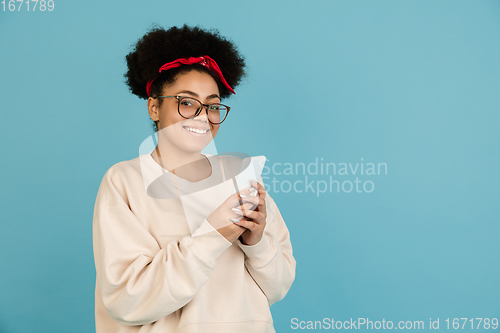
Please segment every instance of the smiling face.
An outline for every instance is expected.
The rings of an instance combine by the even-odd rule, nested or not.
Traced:
[[[210,142],[216,135],[220,125],[214,125],[209,122],[207,117],[206,108],[196,117],[191,119],[187,119],[181,116],[178,112],[178,98],[164,98],[159,107],[159,99],[150,98],[148,101],[148,107],[150,116],[153,121],[158,121],[159,139],[163,145],[167,146],[171,152],[176,151],[187,153],[200,153]],[[219,91],[217,83],[209,74],[195,70],[190,71],[178,75],[174,82],[163,89],[162,96],[182,96],[195,98],[204,104],[220,103]]]

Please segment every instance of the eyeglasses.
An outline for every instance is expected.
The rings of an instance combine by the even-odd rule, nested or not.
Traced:
[[[155,98],[176,98],[178,102],[178,113],[184,118],[189,119],[197,117],[202,111],[205,106],[207,109],[207,116],[210,123],[215,124],[221,124],[226,118],[230,109],[230,107],[219,103],[205,104],[196,99],[191,97],[179,96],[159,96]]]

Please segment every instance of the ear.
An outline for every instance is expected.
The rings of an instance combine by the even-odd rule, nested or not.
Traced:
[[[147,103],[148,110],[150,117],[153,121],[158,121],[159,119],[159,112],[158,99],[155,99],[151,97],[149,97]]]

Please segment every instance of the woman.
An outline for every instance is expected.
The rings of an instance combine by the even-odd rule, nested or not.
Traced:
[[[220,102],[232,93],[244,74],[244,62],[233,44],[214,32],[185,26],[166,30],[156,27],[141,38],[127,58],[128,72],[124,75],[132,93],[147,100],[148,111],[157,132],[158,143],[152,151],[137,158],[115,164],[104,175],[96,200],[93,223],[94,254],[96,267],[96,332],[274,332],[270,306],[285,297],[295,277],[295,265],[288,231],[276,205],[262,185],[262,180],[252,182],[252,186],[236,192],[232,181],[242,167],[242,159],[232,156],[212,156],[200,153],[216,135],[230,108]]]

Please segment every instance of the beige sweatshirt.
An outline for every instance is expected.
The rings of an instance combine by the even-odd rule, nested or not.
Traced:
[[[238,241],[231,244],[207,222],[206,217],[234,192],[233,178],[242,162],[237,157],[207,155],[212,166],[212,174],[201,182],[192,183],[176,176],[160,167],[148,153],[131,160],[115,164],[104,175],[96,199],[93,221],[93,241],[96,270],[95,315],[97,333],[153,332],[212,333],[274,332],[270,306],[285,297],[295,277],[295,265],[288,230],[273,199],[266,194],[267,219],[264,235],[258,244],[247,246]]]

